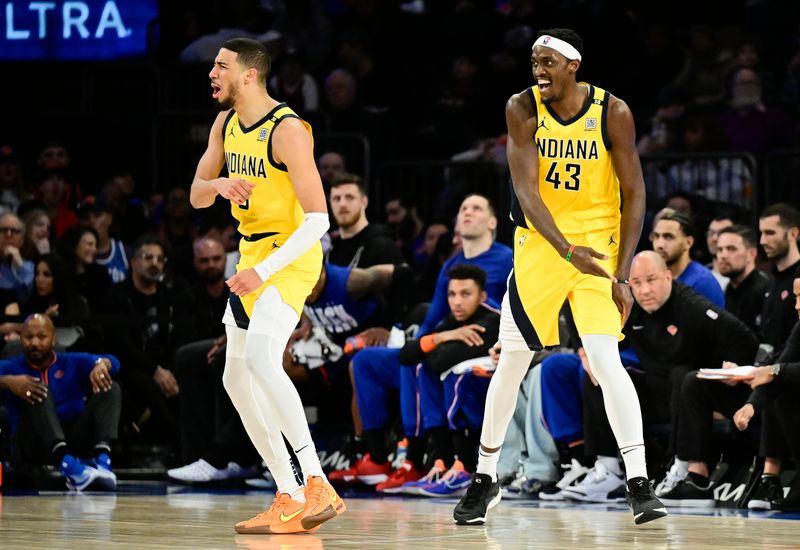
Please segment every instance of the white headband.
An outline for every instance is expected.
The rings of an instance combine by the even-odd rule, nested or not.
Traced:
[[[543,46],[548,47],[562,54],[569,60],[581,60],[582,56],[575,47],[563,40],[549,35],[542,35],[535,41],[534,46]]]

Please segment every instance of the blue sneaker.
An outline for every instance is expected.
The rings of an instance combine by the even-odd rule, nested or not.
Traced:
[[[437,483],[431,486],[427,486],[420,489],[421,494],[425,496],[435,497],[460,496],[464,495],[471,484],[472,480],[472,475],[466,472],[462,463],[456,459],[452,468],[445,473]]]
[[[437,459],[429,472],[419,480],[405,483],[398,492],[406,494],[420,496],[424,494],[421,491],[423,488],[434,485],[438,482],[441,476],[445,474],[446,470],[444,463],[441,459]]]
[[[60,471],[65,480],[67,486],[70,490],[77,491],[82,491],[98,478],[97,468],[84,464],[72,455],[66,454],[62,460]]]
[[[95,468],[97,472],[97,484],[102,488],[106,490],[115,490],[117,485],[117,476],[113,471],[111,465],[111,460],[109,455],[105,453],[102,453],[90,461],[89,465]]]

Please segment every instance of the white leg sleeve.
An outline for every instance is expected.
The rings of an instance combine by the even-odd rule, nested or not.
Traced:
[[[639,400],[632,381],[622,365],[618,349],[618,339],[610,335],[590,334],[581,337],[590,367],[603,392],[605,408],[609,422],[625,461],[627,478],[647,476],[643,447],[643,426]]]
[[[255,383],[245,363],[245,354],[246,330],[226,325],[227,338],[226,361],[223,377],[223,384],[241,418],[248,435],[275,479],[280,492],[291,494],[298,487],[290,457],[275,418],[271,414],[267,406],[267,398]]]
[[[255,303],[248,330],[245,348],[245,362],[254,380],[266,397],[273,419],[294,449],[305,477],[311,475],[324,477],[306,419],[304,410],[299,394],[283,367],[283,353],[289,338],[299,319],[295,310],[283,301],[278,290],[273,286],[269,286]]]

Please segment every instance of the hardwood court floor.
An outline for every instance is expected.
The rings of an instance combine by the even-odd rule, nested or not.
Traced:
[[[266,493],[220,494],[196,493],[145,495],[122,494],[118,495],[53,493],[36,496],[4,496],[0,502],[0,549],[196,549],[205,548],[267,550],[355,548],[360,550],[404,548],[423,550],[484,548],[493,550],[525,548],[570,550],[634,548],[739,549],[777,549],[800,548],[800,521],[743,516],[737,512],[719,510],[708,516],[674,514],[666,519],[635,527],[631,514],[620,506],[541,508],[538,504],[504,501],[493,512],[488,526],[456,527],[449,518],[454,501],[389,498],[347,498],[348,512],[326,524],[314,535],[246,536],[233,534],[232,524],[261,511],[270,499]]]

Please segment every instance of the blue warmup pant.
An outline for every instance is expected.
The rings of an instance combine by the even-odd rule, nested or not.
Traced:
[[[582,398],[582,385],[585,374],[578,354],[561,353],[549,356],[541,362],[541,392],[543,416],[546,426],[554,440],[564,443],[571,443],[583,439]]]
[[[439,375],[428,369],[423,362],[418,378],[420,397],[420,408],[421,412],[423,433],[433,428],[443,427],[447,426],[447,417],[446,413],[447,409],[445,393],[445,386],[441,380]]]
[[[447,407],[446,416],[450,430],[462,430],[466,428],[479,431],[482,427],[484,414],[486,397],[491,377],[478,376],[468,372],[457,375],[450,373],[443,382],[444,390],[444,402]]]
[[[421,364],[415,367],[402,366],[399,361],[400,349],[373,347],[360,350],[353,358],[353,371],[356,396],[363,425],[365,430],[384,428],[389,421],[388,398],[390,389],[399,390],[402,421],[405,436],[419,436],[423,434],[422,425],[422,415],[420,407],[419,376],[424,369]]]

